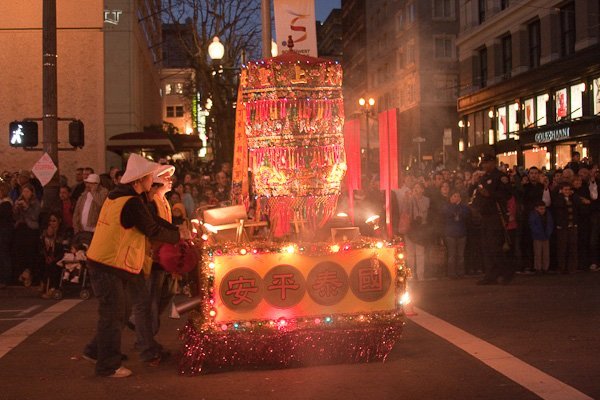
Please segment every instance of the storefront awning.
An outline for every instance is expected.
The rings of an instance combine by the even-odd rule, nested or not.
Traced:
[[[144,131],[142,132],[131,132],[119,134],[112,137],[107,141],[107,150],[113,151],[119,153],[144,150],[149,151],[154,151],[168,153],[175,153],[175,145],[169,136],[162,132]]]
[[[174,144],[177,151],[181,151],[198,150],[202,148],[203,146],[202,142],[197,134],[189,134],[191,135],[183,134],[174,134],[169,136]]]

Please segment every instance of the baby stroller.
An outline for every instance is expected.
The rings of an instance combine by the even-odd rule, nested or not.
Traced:
[[[64,257],[56,263],[62,268],[60,284],[52,293],[52,298],[56,300],[62,299],[66,293],[71,292],[79,291],[79,297],[84,300],[90,299],[92,293],[87,274],[86,263],[86,251],[89,244],[74,241],[71,246],[70,252],[65,253]]]

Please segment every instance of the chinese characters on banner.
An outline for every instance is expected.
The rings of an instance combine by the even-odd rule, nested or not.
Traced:
[[[217,308],[222,306],[217,315],[225,320],[229,318],[263,318],[271,316],[279,311],[287,312],[286,315],[315,314],[322,312],[325,305],[328,312],[354,312],[363,310],[367,304],[377,310],[394,307],[394,293],[390,266],[393,266],[393,259],[384,261],[365,251],[349,261],[343,258],[330,260],[324,260],[317,258],[289,258],[278,264],[276,258],[272,259],[273,263],[265,262],[257,262],[256,258],[239,256],[231,268],[219,279],[215,283],[219,298],[216,303]],[[258,272],[252,262],[261,264]]]

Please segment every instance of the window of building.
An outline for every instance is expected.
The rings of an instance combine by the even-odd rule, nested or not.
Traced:
[[[600,78],[597,78],[593,80],[593,105],[594,103],[593,109],[594,115],[598,115],[600,112]]]
[[[528,26],[529,48],[529,66],[532,68],[540,66],[541,48],[540,21],[537,20],[532,22]]]
[[[411,2],[412,3],[407,4],[406,7],[406,19],[409,24],[413,23],[415,20],[415,4]]]
[[[518,115],[520,106],[519,103],[513,103],[508,106],[508,124],[509,128],[508,132],[512,133],[514,132],[518,132],[519,128],[519,119]]]
[[[509,0],[500,0],[500,9],[503,10],[507,8],[508,8],[509,4]]]
[[[415,62],[415,44],[412,40],[408,43],[407,47],[406,58],[406,62],[408,65],[416,63]]]
[[[496,124],[497,128],[497,141],[506,140],[507,138],[507,116],[506,107],[500,107],[496,110],[497,120]]]
[[[482,24],[486,19],[486,12],[487,4],[486,6],[487,0],[478,0],[478,18],[479,24]]]
[[[454,47],[453,38],[448,36],[438,36],[434,38],[434,54],[435,58],[440,59],[452,59],[454,56]]]
[[[560,9],[560,17],[561,39],[561,54],[563,57],[575,53],[575,40],[576,36],[575,17],[575,2],[570,2],[570,3],[561,8]]]
[[[182,106],[176,106],[175,109],[175,117],[183,117],[184,115],[184,107]]]
[[[510,78],[512,69],[512,39],[511,35],[507,35],[502,37],[501,41],[502,45],[502,71],[504,79]]]
[[[458,79],[457,75],[451,74],[446,74],[442,75],[436,75],[434,78],[435,93],[434,94],[436,101],[452,101],[456,100],[457,95],[457,91]]]
[[[433,0],[433,20],[451,20],[455,18],[455,0]]]
[[[530,99],[526,99],[524,102],[524,108],[523,112],[524,120],[524,128],[531,128],[535,126],[535,122],[536,120],[535,113],[534,100],[535,99],[531,98]]]
[[[575,118],[579,118],[583,116],[583,110],[582,93],[585,89],[585,82],[580,84],[574,85],[570,87],[570,118],[574,119]]]
[[[405,51],[404,47],[400,47],[397,52],[397,69],[400,70],[403,68],[404,68],[405,62],[405,56],[404,51]]]
[[[171,106],[167,106],[166,111],[166,116],[169,118],[171,118],[175,116],[175,107]]]
[[[404,14],[403,10],[400,10],[396,15],[396,29],[398,33],[404,29]]]
[[[478,51],[479,69],[479,85],[482,89],[487,86],[488,71],[487,48],[483,47]]]
[[[178,94],[183,94],[183,83],[176,83],[175,86],[175,92]]]
[[[542,126],[547,124],[547,103],[549,100],[549,94],[543,94],[536,97],[536,126]]]
[[[165,85],[165,93],[166,95],[170,95],[172,92],[172,84],[168,83],[166,84]]]
[[[555,97],[556,117],[556,121],[559,121],[567,117],[568,113],[568,100],[567,89],[563,88],[555,92]]]
[[[462,4],[459,8],[460,12],[460,19],[459,17],[460,25],[460,30],[463,31],[467,30],[471,25],[472,27],[472,19],[471,0],[465,0],[463,6]]]

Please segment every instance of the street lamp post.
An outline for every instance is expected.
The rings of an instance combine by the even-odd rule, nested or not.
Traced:
[[[366,159],[365,174],[368,181],[370,178],[370,126],[369,117],[375,113],[373,107],[375,103],[375,99],[371,98],[366,99],[361,97],[358,101],[359,105],[361,108],[362,113],[364,113],[366,117]]]

